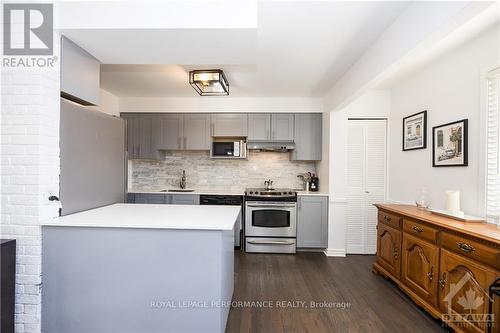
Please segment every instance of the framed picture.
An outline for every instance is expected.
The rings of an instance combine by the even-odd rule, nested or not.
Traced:
[[[426,110],[403,118],[403,151],[422,149],[426,149],[427,125],[427,112]]]
[[[458,166],[468,166],[468,119],[464,119],[459,121],[433,127],[433,149],[432,153],[433,163],[433,167]]]

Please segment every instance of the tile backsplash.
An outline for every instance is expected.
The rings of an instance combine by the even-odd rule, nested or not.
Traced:
[[[248,187],[263,187],[265,179],[273,179],[275,188],[299,188],[303,186],[302,181],[296,176],[307,172],[316,173],[315,163],[290,161],[289,153],[263,152],[256,152],[248,151],[248,160],[223,160],[211,159],[208,151],[176,151],[166,152],[165,161],[129,160],[129,189],[140,190],[159,190],[171,188],[178,188],[182,170],[186,170],[187,178],[187,188],[202,189],[224,189],[241,191]]]

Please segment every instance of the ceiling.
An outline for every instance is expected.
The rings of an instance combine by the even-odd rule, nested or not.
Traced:
[[[187,29],[116,31],[108,30],[98,36],[93,31],[77,32],[64,32],[103,62],[101,77],[102,88],[120,97],[196,97],[196,93],[188,84],[188,71],[192,69],[219,68],[224,70],[228,78],[231,96],[236,97],[260,96],[265,97],[322,97],[350,67],[377,39],[407,7],[410,2],[332,2],[328,1],[288,2],[260,1],[258,7],[258,24],[256,29]],[[148,38],[162,41],[160,46],[148,42]]]

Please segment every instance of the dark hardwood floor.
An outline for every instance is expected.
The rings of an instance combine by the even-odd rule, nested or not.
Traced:
[[[233,303],[240,301],[256,302],[231,308],[227,325],[226,332],[313,332],[447,332],[439,322],[421,310],[390,281],[371,272],[371,266],[376,256],[363,256],[357,255],[340,258],[327,257],[320,253],[299,253],[292,255],[248,254],[237,252],[235,258],[235,269],[236,273]],[[311,302],[330,302],[326,308],[310,308]],[[334,302],[350,303],[350,307],[336,309]],[[306,303],[278,303],[278,301],[300,301]],[[296,304],[300,307],[285,307]]]

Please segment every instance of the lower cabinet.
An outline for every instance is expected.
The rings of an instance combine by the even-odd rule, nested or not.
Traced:
[[[168,196],[170,196],[170,200],[168,203],[172,204],[185,205],[198,205],[200,204],[200,200],[199,195],[191,194],[172,194]]]
[[[137,193],[135,194],[134,195],[134,203],[145,204],[163,204],[167,203],[167,198],[165,194],[153,194]]]
[[[482,319],[485,314],[488,314],[490,301],[488,293],[489,286],[499,277],[498,273],[484,266],[459,255],[443,249],[441,253],[439,285],[439,306],[441,311],[452,318],[459,318],[468,323],[464,330],[468,332],[485,332],[487,328],[484,321]],[[493,313],[497,321],[500,317],[500,313]]]
[[[153,204],[167,204],[190,205],[199,205],[199,195],[195,194],[178,194],[144,193],[129,193],[127,197],[128,203]]]
[[[439,247],[405,233],[403,233],[402,248],[402,266],[401,279],[410,289],[431,304],[437,305],[437,289],[439,258]]]
[[[327,248],[328,218],[328,196],[312,196],[298,196],[297,203],[297,247],[302,248]]]
[[[499,332],[498,325],[500,314],[500,299],[490,294],[490,289],[494,288],[496,282],[500,277],[500,232],[495,225],[459,223],[454,220],[435,216],[418,210],[412,206],[375,204],[379,209],[377,231],[377,259],[373,266],[373,270],[393,280],[406,294],[431,315],[444,321],[457,332]]]
[[[401,257],[400,253],[401,251],[401,231],[397,230],[382,223],[378,223],[377,230],[377,263],[381,265],[385,269],[394,277],[398,278],[400,277]]]

